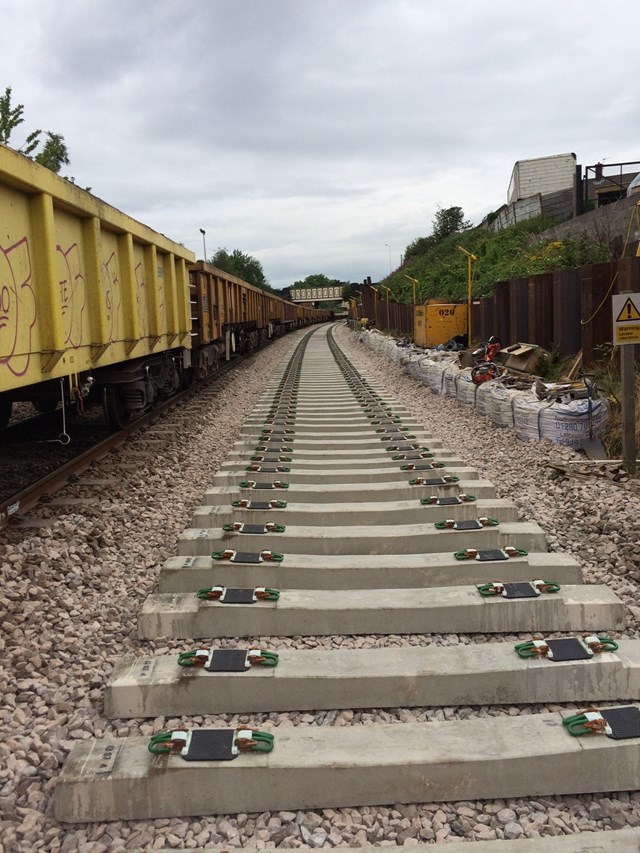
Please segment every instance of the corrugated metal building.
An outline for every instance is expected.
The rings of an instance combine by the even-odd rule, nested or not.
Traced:
[[[546,194],[573,188],[576,174],[576,154],[568,153],[526,160],[518,161],[514,165],[508,190],[508,202],[511,203],[538,194]]]

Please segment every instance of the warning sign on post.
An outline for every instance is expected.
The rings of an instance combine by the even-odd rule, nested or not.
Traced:
[[[640,293],[624,293],[612,296],[613,341],[616,345],[640,343]]]

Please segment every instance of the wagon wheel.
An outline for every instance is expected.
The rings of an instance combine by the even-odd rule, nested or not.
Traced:
[[[5,429],[10,421],[12,412],[12,401],[4,398],[0,395],[0,430]]]
[[[104,389],[103,396],[103,410],[108,424],[115,430],[120,430],[124,428],[131,418],[131,414],[127,408],[119,389],[115,386],[108,386]]]
[[[218,350],[214,355],[210,357],[209,364],[208,375],[212,375],[216,374],[220,370],[221,358],[221,354]]]

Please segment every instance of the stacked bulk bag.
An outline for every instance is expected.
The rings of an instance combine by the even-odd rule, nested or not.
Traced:
[[[428,355],[422,354],[416,359],[414,374],[415,378],[424,385],[428,385],[427,376],[427,365],[433,362]]]
[[[369,331],[365,333],[366,337],[366,342],[370,349],[376,352],[380,350],[383,340],[383,336],[378,332],[373,331]]]
[[[386,337],[383,337],[381,342],[380,353],[386,356],[389,360],[393,360],[397,361],[399,358],[399,353],[401,352],[396,346],[395,339]],[[393,355],[394,353],[398,353],[398,355],[394,360]]]
[[[385,345],[385,336],[375,330],[364,332],[364,342],[375,352],[381,353]]]
[[[370,332],[362,330],[354,330],[354,334],[355,334],[359,343],[364,345],[370,348],[372,347],[371,336]]]
[[[450,361],[444,372],[443,381],[443,393],[451,397],[456,397],[456,388],[457,378],[461,371],[458,363],[454,361]]]
[[[426,378],[426,383],[433,392],[439,394],[444,394],[444,375],[449,363],[442,360],[436,360],[432,358],[427,361],[425,366],[425,362],[423,362],[423,368]]]
[[[582,448],[585,440],[597,436],[606,425],[609,415],[609,408],[605,399],[590,399],[572,400],[565,402],[544,402],[530,399],[518,400],[514,406],[514,425],[519,438],[539,441],[546,438],[555,443],[576,448]]]
[[[410,344],[398,349],[400,349],[400,354],[399,363],[406,368],[409,373],[413,375],[411,366],[415,361],[417,357],[422,353]]]
[[[519,438],[526,440],[540,441],[540,419],[545,408],[548,408],[551,404],[547,402],[542,402],[535,398],[517,400],[514,406],[514,427]]]
[[[389,353],[389,358],[391,362],[397,364],[401,362],[401,358],[406,354],[406,348],[395,345],[395,341],[393,347]]]
[[[585,441],[600,434],[608,422],[610,413],[607,401],[603,399],[589,399],[567,401],[566,403],[556,403],[545,412],[542,419],[541,432],[541,437],[549,439],[557,443],[572,447],[582,447]]]
[[[500,378],[475,385],[471,379],[472,368],[459,369],[456,354],[436,350],[424,351],[408,346],[397,347],[395,340],[375,330],[359,332],[359,340],[374,351],[404,365],[409,374],[436,393],[456,397],[462,405],[475,406],[478,414],[490,417],[496,426],[514,427],[519,438],[539,441],[545,438],[559,444],[581,449],[587,439],[598,436],[608,421],[610,408],[605,400],[591,398],[561,402],[540,401],[532,390],[519,390],[508,388]]]
[[[488,414],[496,426],[505,427],[514,427],[514,418],[513,407],[515,399],[526,396],[526,392],[509,389],[499,382],[492,382],[489,394]]]
[[[404,365],[407,372],[412,378],[418,378],[416,371],[417,370],[419,354],[413,351],[407,354],[404,360]]]
[[[497,380],[489,380],[478,385],[475,398],[475,407],[478,414],[484,416],[490,416],[490,399],[491,389],[495,384]]]
[[[472,377],[472,368],[463,368],[458,374],[456,382],[456,399],[463,405],[474,407],[476,401],[476,396],[480,386],[473,382]]]

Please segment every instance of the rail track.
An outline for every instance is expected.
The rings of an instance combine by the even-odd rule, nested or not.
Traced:
[[[126,424],[122,429],[112,433],[100,417],[90,423],[63,413],[60,408],[52,412],[35,416],[10,426],[2,436],[0,444],[0,465],[4,473],[4,480],[0,488],[0,530],[28,513],[45,497],[52,496],[74,477],[83,473],[138,432],[154,423],[176,407],[222,378],[235,368],[265,347],[260,347],[221,365],[215,374],[159,403],[150,411]],[[67,433],[68,422],[74,438]]]
[[[637,739],[572,738],[561,721],[589,705],[633,704],[639,697],[637,633],[623,627],[630,614],[614,591],[583,582],[580,562],[568,554],[548,553],[544,533],[536,524],[520,521],[512,500],[496,498],[495,485],[424,429],[403,406],[355,371],[320,329],[267,386],[225,462],[218,463],[202,506],[160,573],[159,586],[141,606],[138,624],[141,655],[117,661],[105,695],[105,715],[113,719],[107,739],[80,736],[56,785],[55,804],[57,820],[76,825],[95,820],[104,836],[108,820],[133,829],[126,842],[129,850],[157,841],[165,821],[203,843],[255,846],[255,840],[321,845],[443,841],[454,835],[481,842],[482,838],[533,838],[522,850],[588,850],[584,837],[539,839],[583,829],[632,827],[639,805],[627,791],[637,788]],[[263,733],[240,738],[240,755],[228,761],[189,761],[175,751],[189,730],[220,729]],[[602,647],[586,660],[553,661],[524,647],[541,627],[548,638],[599,634]],[[476,586],[498,580],[529,586],[529,597],[517,599],[481,595]],[[239,652],[244,661],[238,672],[218,671],[213,655],[194,653],[212,647]],[[636,829],[606,835],[607,849],[636,849]],[[221,742],[196,736],[190,742],[210,759]],[[257,665],[246,667],[249,647],[263,650]],[[585,815],[583,824],[568,822],[572,808]],[[536,578],[546,581],[538,596],[529,584]]]

